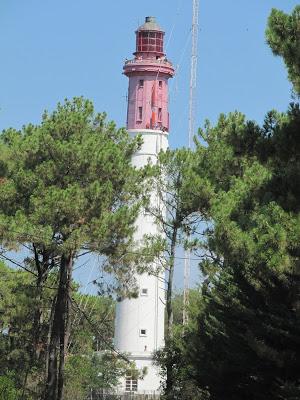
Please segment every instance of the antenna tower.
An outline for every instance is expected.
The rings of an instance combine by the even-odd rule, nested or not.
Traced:
[[[189,116],[188,123],[189,121],[188,132],[188,146],[191,150],[192,144],[192,140],[195,133],[195,121],[196,99],[197,70],[198,48],[198,32],[199,4],[199,0],[192,0],[192,7],[193,11],[192,20],[192,40],[191,63],[190,73],[189,102]],[[184,272],[184,282],[183,305],[183,324],[186,325],[188,321],[188,312],[187,310],[189,302],[189,291],[190,269],[190,259],[191,257],[189,249],[185,251]]]

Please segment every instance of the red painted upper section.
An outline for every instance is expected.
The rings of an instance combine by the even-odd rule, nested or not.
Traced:
[[[164,32],[157,24],[154,17],[146,17],[145,24],[138,28],[136,32],[136,49],[133,60],[126,60],[123,69],[125,75],[129,77],[128,103],[127,124],[127,129],[156,129],[169,131],[168,94],[168,79],[174,75],[174,69],[171,62],[165,56],[163,49]]]
[[[164,34],[163,32],[153,31],[137,31],[136,34],[136,54],[153,52],[159,55],[163,56],[163,38]]]

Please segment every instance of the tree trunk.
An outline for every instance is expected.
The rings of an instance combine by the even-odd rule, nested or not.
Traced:
[[[39,253],[35,244],[33,243],[35,266],[37,273],[36,287],[35,300],[35,306],[33,328],[33,345],[32,366],[35,362],[40,360],[41,354],[45,341],[43,329],[43,323],[42,316],[43,318],[42,307],[44,285],[48,277],[49,271],[50,270],[49,257],[48,253],[45,251],[42,252],[42,260],[39,259]]]
[[[166,370],[166,389],[165,391],[167,399],[172,399],[173,380],[173,374],[172,370],[173,366],[172,357],[172,336],[173,316],[172,295],[173,283],[174,269],[175,253],[175,249],[177,241],[177,228],[174,228],[172,235],[171,242],[170,254],[169,269],[169,273],[167,287],[167,296],[166,301],[167,321],[166,344],[167,353]]]
[[[34,360],[32,361],[37,361],[40,359],[41,349],[41,343],[43,342],[42,335],[42,322],[41,318],[42,316],[42,305],[41,305],[43,298],[43,285],[45,281],[44,275],[40,274],[39,273],[36,284],[35,308],[34,316],[33,331],[34,353]]]
[[[49,322],[47,338],[47,347],[45,363],[46,364],[45,375],[45,379],[47,378],[48,374],[49,362],[50,358],[49,354],[50,350],[51,334],[54,320],[54,315],[56,303],[56,294],[52,301]]]
[[[73,257],[71,253],[68,256],[62,256],[60,266],[60,277],[54,313],[53,323],[51,333],[49,348],[48,373],[44,400],[63,400],[64,374],[65,354],[69,335],[70,303],[70,288],[72,276]]]

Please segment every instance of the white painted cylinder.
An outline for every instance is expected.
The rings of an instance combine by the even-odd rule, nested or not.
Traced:
[[[136,365],[139,369],[147,366],[147,373],[143,380],[139,380],[138,385],[138,392],[159,390],[160,383],[157,368],[152,365],[152,353],[164,345],[164,315],[165,305],[164,274],[162,273],[158,277],[146,274],[136,275],[139,292],[138,298],[132,299],[125,299],[117,303],[115,326],[115,347],[122,352],[129,353],[129,358],[135,361]],[[168,146],[168,136],[167,132],[156,130],[145,129],[143,130],[129,130],[130,135],[134,136],[138,134],[142,135],[143,143],[140,150],[132,157],[132,164],[139,168],[145,166],[149,161],[156,165],[158,153],[162,150],[166,150]],[[133,238],[137,242],[142,241],[145,234],[155,234],[159,232],[153,216],[142,212],[139,216],[136,223],[137,228]],[[156,194],[156,188],[153,188],[153,192],[150,200],[153,205],[158,201]]]

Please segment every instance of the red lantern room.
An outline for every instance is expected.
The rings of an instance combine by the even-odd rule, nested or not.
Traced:
[[[139,53],[154,53],[158,56],[164,56],[163,49],[163,43],[164,33],[156,22],[155,17],[148,16],[150,17],[146,17],[145,22],[142,26],[140,26],[136,32],[136,52],[133,54],[137,55]]]

